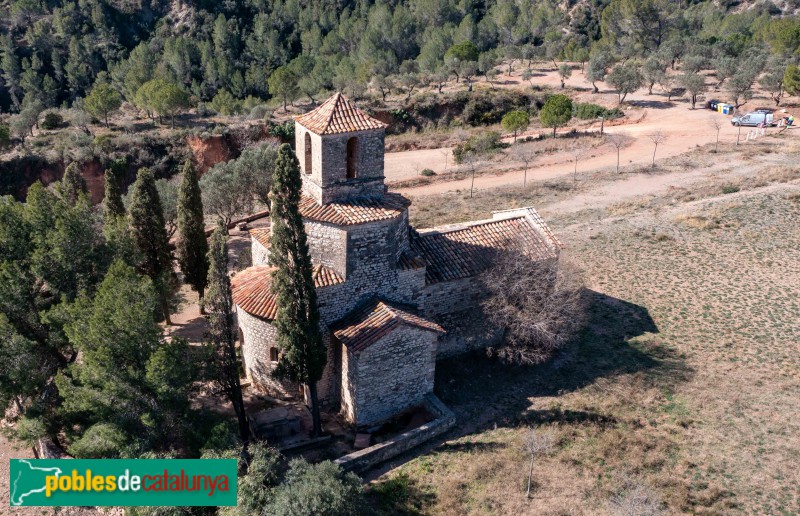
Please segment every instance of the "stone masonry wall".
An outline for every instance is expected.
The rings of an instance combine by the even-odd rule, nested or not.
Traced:
[[[468,277],[460,279],[432,284],[425,286],[423,296],[423,309],[425,314],[431,317],[444,314],[459,312],[478,305],[485,297],[486,291],[478,277]]]
[[[334,225],[310,221],[306,221],[304,225],[308,240],[310,253],[313,263],[324,265],[333,269],[343,277],[347,279],[347,233],[340,227]]]
[[[347,351],[348,375],[343,375],[349,382],[350,393],[343,397],[343,411],[349,419],[359,425],[366,425],[381,421],[410,407],[423,403],[425,395],[433,391],[436,359],[436,333],[406,325],[402,325],[357,355]],[[353,368],[352,363],[358,364]]]
[[[296,155],[299,161],[304,185],[309,178],[316,185],[321,185],[322,157],[320,150],[322,147],[322,137],[308,130],[300,124],[295,123],[295,145]],[[306,163],[306,135],[310,136],[311,146],[311,169],[309,170]]]
[[[293,383],[276,379],[271,374],[275,364],[270,361],[270,348],[274,346],[276,333],[274,326],[269,322],[254,316],[237,307],[237,315],[239,327],[243,338],[241,343],[242,355],[247,376],[255,383],[271,395],[277,397],[285,397],[297,395],[300,387]]]
[[[457,313],[439,315],[434,319],[448,332],[437,341],[437,360],[466,353],[470,351],[484,350],[490,347],[498,347],[502,342],[504,332],[500,329],[489,324],[481,308],[477,306]]]
[[[269,257],[269,252],[268,248],[263,245],[257,240],[255,238],[251,238],[251,249],[252,265],[267,265]]]
[[[397,225],[395,229],[396,232],[395,237],[396,244],[395,255],[395,260],[398,260],[403,252],[409,250],[410,246],[409,229],[408,214],[408,210],[403,210],[402,219]]]
[[[455,416],[434,394],[430,394],[425,397],[425,407],[430,413],[435,415],[436,419],[421,426],[390,438],[386,441],[373,445],[365,449],[356,451],[335,460],[334,463],[340,466],[345,470],[362,474],[379,463],[389,460],[452,428],[456,422]]]
[[[399,216],[397,219],[353,226],[348,226],[347,255],[347,274],[345,283],[318,289],[318,298],[322,323],[326,326],[336,322],[365,300],[373,296],[381,297],[387,300],[407,304],[416,305],[424,284],[424,270],[412,271],[398,271],[396,257],[398,247],[403,244],[397,242],[398,229],[396,225],[405,223],[405,219]]]

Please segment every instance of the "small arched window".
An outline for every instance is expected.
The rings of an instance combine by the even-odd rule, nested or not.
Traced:
[[[310,134],[306,132],[304,140],[304,170],[306,174],[312,174],[312,146]]]
[[[347,145],[347,166],[346,177],[349,179],[357,177],[358,144],[358,139],[355,137],[353,137],[348,140]]]
[[[278,348],[276,347],[271,347],[270,350],[270,361],[273,362],[278,362],[279,357]]]

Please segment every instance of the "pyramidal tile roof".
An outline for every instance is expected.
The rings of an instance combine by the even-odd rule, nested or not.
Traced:
[[[338,92],[309,113],[294,117],[296,121],[314,133],[321,135],[337,134],[350,132],[385,128],[388,125],[373,118],[354,106],[345,96]]]
[[[432,332],[445,333],[444,329],[439,325],[416,314],[408,308],[376,298],[373,298],[351,312],[341,320],[331,326],[332,331],[338,340],[350,350],[354,352],[362,351],[392,331],[401,324],[405,324],[421,328]]]
[[[231,278],[231,290],[234,303],[248,313],[255,316],[270,320],[274,320],[277,314],[277,297],[271,290],[272,273],[276,268],[268,265],[256,265],[248,268],[238,273]],[[314,284],[317,289],[341,283],[345,280],[332,269],[323,265],[315,265],[313,275]]]

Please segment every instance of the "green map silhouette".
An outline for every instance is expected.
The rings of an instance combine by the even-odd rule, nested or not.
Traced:
[[[21,459],[11,462],[11,469],[10,504],[13,506],[19,506],[23,504],[26,497],[39,493],[44,497],[45,485],[45,477],[53,475],[60,476],[62,473],[61,469],[56,467],[37,467],[32,465],[28,460]]]

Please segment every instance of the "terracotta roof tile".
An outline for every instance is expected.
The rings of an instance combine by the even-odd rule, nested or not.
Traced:
[[[423,258],[419,255],[412,251],[408,250],[402,253],[397,263],[398,269],[403,270],[414,270],[419,269],[425,267],[425,262]]]
[[[249,230],[250,237],[257,241],[262,245],[268,249],[270,245],[270,239],[271,231],[269,227],[263,228],[257,228]]]
[[[233,302],[249,314],[273,321],[277,313],[277,300],[275,294],[271,290],[272,273],[276,268],[266,265],[257,265],[244,270],[233,276],[231,280]],[[345,280],[331,268],[321,265],[314,265],[314,282],[316,289],[341,283]]]
[[[410,308],[375,298],[365,303],[330,327],[337,339],[350,350],[354,352],[362,351],[402,324],[412,325],[432,332],[445,333],[444,329],[435,322],[425,319],[415,314]]]
[[[562,245],[533,209],[529,209],[527,215],[481,222],[453,230],[433,230],[428,233],[415,235],[412,239],[412,249],[421,255],[427,264],[426,273],[426,284],[430,284],[473,276],[489,268],[497,250],[515,250],[537,259],[555,258]]]
[[[322,222],[344,225],[353,225],[395,218],[404,212],[410,204],[409,200],[398,194],[386,194],[380,199],[373,199],[369,198],[357,199],[320,205],[310,196],[302,195],[299,205],[300,214],[304,218]]]
[[[315,109],[307,113],[295,117],[296,121],[314,133],[321,135],[336,134],[350,132],[385,128],[387,125],[371,117],[361,110],[352,105],[345,96],[338,92]]]

